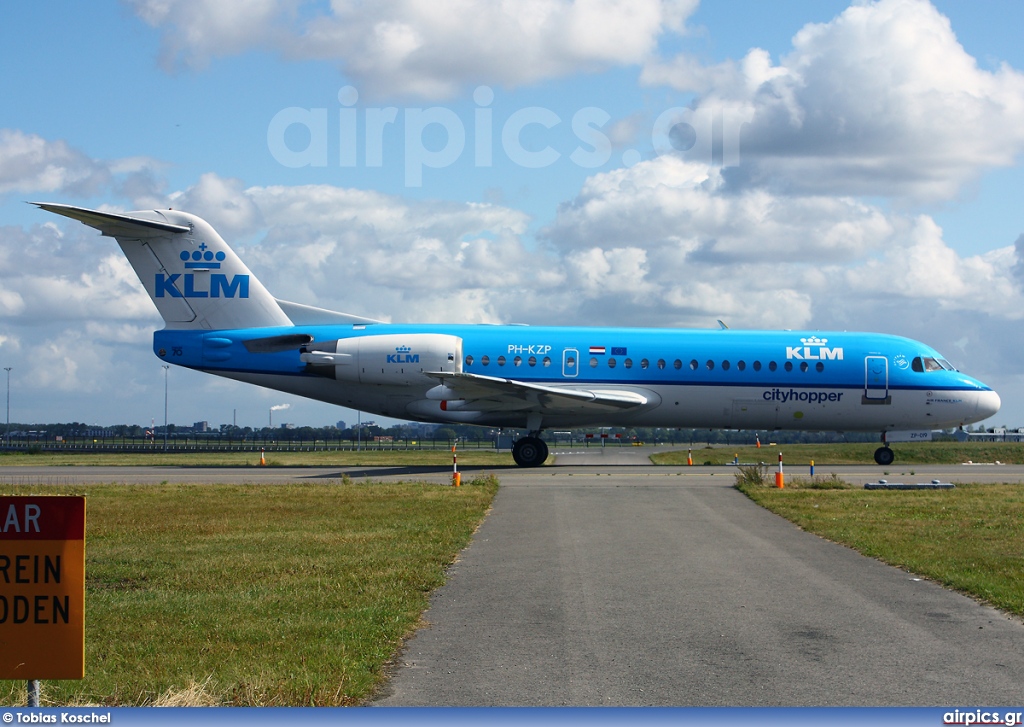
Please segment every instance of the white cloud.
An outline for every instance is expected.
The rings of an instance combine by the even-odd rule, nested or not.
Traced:
[[[865,295],[879,295],[926,300],[939,309],[949,310],[954,309],[983,312],[996,307],[1001,309],[1001,316],[1011,320],[1024,319],[1024,297],[1012,274],[1013,248],[1008,247],[992,251],[986,255],[962,258],[942,240],[942,231],[929,216],[921,216],[900,222],[902,229],[880,257],[869,259],[846,273],[846,282],[849,288]]]
[[[256,228],[260,225],[259,213],[248,196],[244,194],[243,183],[236,178],[225,178],[213,173],[207,173],[202,175],[196,184],[181,192],[173,193],[166,198],[166,202],[149,200],[136,200],[136,204],[148,201],[151,205],[172,206],[201,216],[217,229],[221,236],[227,239],[234,233],[243,234]]]
[[[759,328],[840,327],[871,328],[879,310],[889,306],[903,312],[921,305],[1012,320],[1024,317],[1024,298],[1014,272],[1016,254],[1011,246],[982,256],[962,257],[943,240],[941,230],[929,216],[890,213],[856,199],[818,195],[778,195],[763,189],[733,190],[723,183],[720,170],[667,156],[589,178],[577,198],[562,206],[556,221],[542,232],[563,257],[580,310],[596,306],[604,311],[610,324],[644,320],[653,324],[706,326],[717,318],[727,318],[731,326]]]
[[[37,135],[11,129],[0,129],[0,194],[15,192],[35,193],[42,192],[65,192],[83,194],[94,192],[109,182],[110,172],[106,166],[89,158],[63,141],[49,141]]]
[[[31,194],[57,193],[82,197],[101,193],[116,185],[126,188],[137,187],[163,165],[145,157],[134,157],[110,161],[96,160],[62,140],[51,140],[16,129],[0,129],[0,195],[12,193]]]
[[[650,254],[660,248],[671,250],[680,261],[706,260],[724,264],[772,263],[781,259],[833,264],[855,259],[865,251],[880,247],[892,232],[890,223],[878,209],[852,198],[819,195],[781,196],[764,189],[753,188],[737,191],[729,189],[720,169],[670,156],[664,156],[626,168],[589,177],[575,200],[561,206],[556,222],[544,232],[561,246],[580,247],[597,238],[613,245],[642,244]]]
[[[240,53],[251,48],[271,48],[291,58],[335,61],[369,95],[407,94],[428,98],[449,98],[462,87],[484,83],[517,86],[576,73],[597,71],[615,66],[639,64],[654,51],[659,36],[667,30],[680,31],[699,0],[510,0],[498,3],[480,3],[463,0],[424,2],[417,0],[381,0],[373,3],[335,2],[325,12],[299,7],[297,0],[247,0],[244,7],[210,0],[132,0],[130,4],[141,19],[164,32],[162,62],[168,68],[179,64],[202,68],[214,57]]]
[[[20,294],[14,291],[6,290],[0,290],[0,312],[5,316],[12,316],[20,314],[24,310],[25,306],[24,300]]]
[[[128,0],[129,4],[143,21],[154,27],[169,26],[163,40],[161,62],[168,68],[180,63],[195,67],[204,67],[212,56],[236,54],[272,41],[281,22],[293,15],[299,3],[295,0],[236,0],[230,3],[199,0]]]
[[[743,60],[705,68],[688,56],[648,63],[643,74],[643,81],[701,93],[696,109],[721,112],[727,125],[745,121],[740,152],[742,167],[731,177],[736,184],[765,186],[803,193],[886,195],[932,200],[950,198],[987,168],[1014,165],[1024,148],[1024,74],[1004,64],[995,72],[983,70],[958,42],[948,20],[925,0],[883,0],[855,4],[829,23],[807,25],[793,37],[793,50],[774,66],[765,50],[753,49]]]
[[[537,268],[537,258],[526,251],[521,238],[529,221],[523,213],[496,205],[476,203],[414,202],[383,193],[322,185],[254,187],[242,190],[240,182],[206,174],[195,186],[173,195],[175,207],[201,214],[231,243],[247,240],[240,252],[265,285],[278,297],[382,319],[499,322],[501,307],[496,301],[536,284],[553,285],[560,280],[559,273]]]
[[[66,235],[51,223],[34,225],[27,231],[14,227],[0,228],[0,308],[9,322],[19,325],[43,325],[82,319],[154,320],[155,309],[131,267],[114,242],[83,226],[68,226]]]

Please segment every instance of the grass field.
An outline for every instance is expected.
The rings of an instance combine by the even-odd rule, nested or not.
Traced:
[[[788,479],[786,489],[738,483],[738,487],[754,501],[808,531],[987,602],[1007,612],[1024,618],[1024,484],[980,485],[958,485],[955,490],[927,491],[870,491],[862,489],[816,489],[793,487]]]
[[[260,452],[232,452],[196,451],[184,453],[90,453],[68,452],[0,453],[0,466],[72,466],[183,466],[230,467],[259,466]],[[267,466],[308,466],[312,467],[355,466],[452,465],[452,454],[451,450],[411,450],[277,452],[265,453]],[[457,451],[459,463],[467,465],[498,466],[515,464],[510,453],[467,449]]]
[[[45,489],[46,493],[87,495],[86,676],[85,680],[43,682],[43,704],[143,705],[148,704],[301,705],[350,705],[367,697],[381,680],[385,664],[417,623],[432,591],[443,583],[445,571],[481,521],[498,487],[494,477],[483,477],[458,488],[417,483],[352,483],[282,486],[89,486]],[[2,682],[0,703],[25,705],[24,682]],[[34,487],[3,487],[4,494],[32,494]]]
[[[694,465],[709,464],[716,465],[730,463],[737,454],[740,462],[777,462],[778,452],[782,450],[785,463],[807,465],[812,459],[817,465],[860,464],[874,463],[873,454],[880,444],[874,443],[835,443],[831,444],[793,444],[776,447],[765,444],[759,449],[754,446],[698,448],[692,450]],[[911,464],[946,464],[967,462],[1002,462],[1008,464],[1024,464],[1024,443],[1006,442],[915,442],[891,444],[896,456],[894,467]],[[686,464],[688,453],[686,449],[657,453],[651,456],[655,464],[664,465]]]
[[[255,467],[259,465],[260,452],[231,452],[198,451],[185,453],[0,453],[0,466],[34,465],[39,466],[85,465],[106,466],[158,466]],[[873,452],[880,445],[872,443],[796,444],[778,447],[766,443],[760,448],[749,446],[699,446],[692,449],[694,465],[725,465],[738,456],[740,462],[776,462],[781,448],[786,463],[806,465],[812,460],[818,465],[873,463]],[[450,450],[413,450],[279,452],[266,453],[267,466],[398,466],[413,465],[442,466],[451,465]],[[948,464],[968,461],[1024,464],[1024,443],[1000,442],[919,442],[892,444],[897,459],[893,467],[915,464]],[[514,466],[510,452],[465,449],[458,451],[458,462],[463,465],[488,466]],[[670,451],[658,451],[650,457],[658,465],[686,465],[688,452],[684,447]]]

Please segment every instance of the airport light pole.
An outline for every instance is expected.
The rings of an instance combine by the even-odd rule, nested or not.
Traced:
[[[6,415],[5,443],[8,447],[10,443],[9,439],[10,435],[10,373],[13,367],[4,367],[7,375]]]
[[[165,373],[165,388],[164,417],[164,451],[166,451],[168,446],[168,387],[169,365],[163,365],[162,367]]]

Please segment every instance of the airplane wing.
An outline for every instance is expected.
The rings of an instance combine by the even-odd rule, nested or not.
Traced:
[[[440,381],[441,386],[429,391],[427,397],[453,402],[459,400],[458,409],[469,411],[534,410],[553,411],[576,411],[587,410],[604,411],[625,410],[642,406],[649,403],[650,397],[639,392],[621,389],[590,389],[561,387],[467,373],[434,372],[426,374]]]

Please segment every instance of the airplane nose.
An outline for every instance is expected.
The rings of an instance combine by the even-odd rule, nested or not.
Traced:
[[[989,390],[987,391],[978,392],[977,396],[976,413],[977,421],[987,418],[995,414],[999,411],[1001,404],[1001,400],[998,394],[994,391]]]

